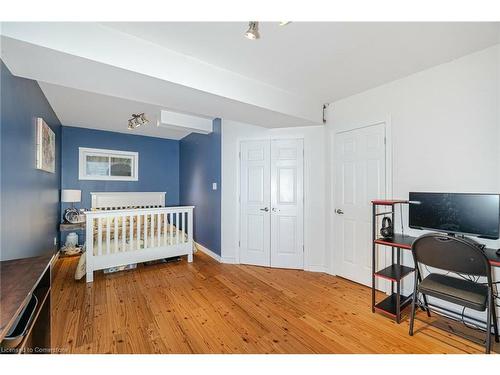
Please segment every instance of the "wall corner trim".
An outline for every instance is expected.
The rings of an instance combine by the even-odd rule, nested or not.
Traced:
[[[195,244],[196,249],[204,253],[214,259],[220,263],[222,263],[221,256],[220,256],[211,250],[196,242],[194,242]]]

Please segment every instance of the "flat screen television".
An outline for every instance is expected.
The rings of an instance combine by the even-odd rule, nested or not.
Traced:
[[[492,239],[499,239],[500,215],[500,194],[446,193],[410,192],[409,197],[409,227],[415,229],[425,229],[453,234],[460,234]]]

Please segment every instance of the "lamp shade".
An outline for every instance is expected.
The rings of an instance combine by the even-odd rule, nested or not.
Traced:
[[[81,200],[81,190],[63,189],[61,193],[61,202],[65,202],[69,203],[80,202]]]

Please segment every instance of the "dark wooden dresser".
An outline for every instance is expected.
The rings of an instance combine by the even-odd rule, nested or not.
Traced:
[[[51,266],[54,256],[50,254],[36,257],[4,261],[0,262],[0,354],[17,353],[22,354],[51,353]]]

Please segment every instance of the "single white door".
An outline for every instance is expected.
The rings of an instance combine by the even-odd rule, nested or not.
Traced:
[[[371,235],[371,200],[386,198],[386,192],[385,186],[386,174],[385,124],[376,125],[336,134],[335,151],[335,225],[336,251],[340,252],[336,257],[338,264],[338,275],[365,285],[371,285],[371,256],[372,252]]]
[[[271,140],[271,267],[302,269],[304,263],[303,221],[303,140],[299,139],[291,140]]]
[[[271,190],[270,185],[270,143],[268,139],[263,141],[247,141],[241,143],[240,156],[240,263],[266,266],[270,266],[270,194]]]

